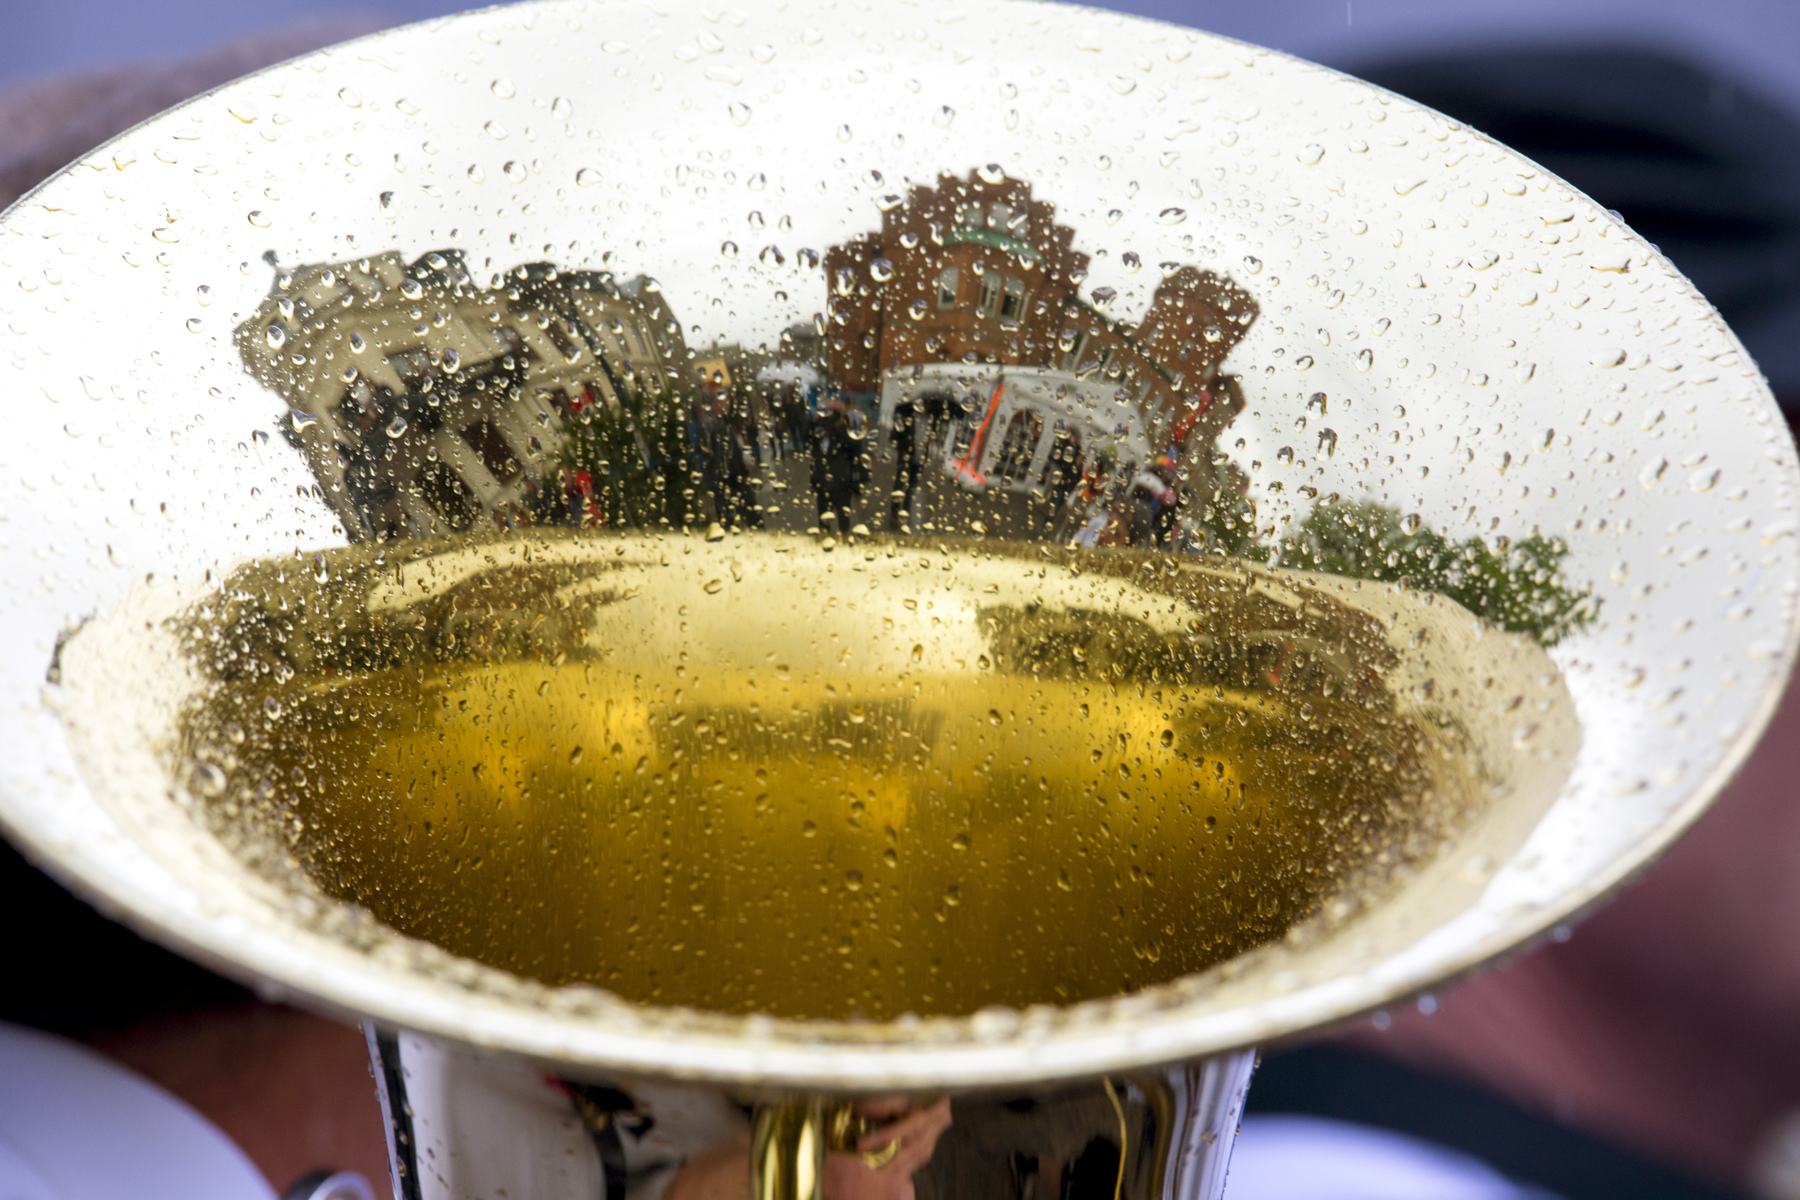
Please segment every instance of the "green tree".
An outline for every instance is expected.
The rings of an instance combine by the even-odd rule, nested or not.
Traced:
[[[1397,509],[1374,502],[1321,505],[1278,543],[1281,564],[1366,580],[1397,583],[1446,596],[1506,631],[1529,634],[1546,647],[1590,623],[1598,613],[1590,590],[1572,591],[1560,573],[1560,564],[1569,551],[1564,541],[1535,534],[1516,540],[1500,539],[1496,549],[1477,536],[1456,543],[1415,519],[1403,518]]]

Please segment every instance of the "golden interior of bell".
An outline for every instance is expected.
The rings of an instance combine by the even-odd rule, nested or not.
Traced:
[[[1422,853],[1470,806],[1476,772],[1457,735],[1399,705],[1381,681],[1394,656],[1378,620],[1319,593],[1298,604],[1230,565],[1206,569],[1153,555],[894,540],[830,547],[802,537],[601,536],[569,533],[340,551],[313,576],[290,560],[242,569],[183,631],[212,683],[184,727],[180,767],[219,831],[252,858],[291,857],[320,889],[451,951],[551,983],[587,982],[639,1002],[807,1018],[889,1018],[1090,999],[1168,981],[1267,941]]]

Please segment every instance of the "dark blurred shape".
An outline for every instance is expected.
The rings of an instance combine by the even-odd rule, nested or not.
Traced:
[[[378,15],[345,15],[307,21],[229,41],[190,58],[174,62],[141,63],[85,74],[57,77],[0,91],[0,208],[6,207],[30,188],[106,140],[165,109],[243,75],[328,45],[370,33],[393,23]]]
[[[1596,47],[1585,49],[1519,49],[1393,61],[1354,68],[1352,72],[1464,122],[1533,159],[1621,215],[1630,226],[1661,249],[1721,312],[1769,378],[1790,417],[1800,405],[1800,121],[1729,79],[1695,64],[1645,49]]]
[[[1329,1047],[1314,1046],[1272,1054],[1261,1061],[1250,1089],[1245,1115],[1282,1113],[1309,1115],[1390,1130],[1440,1144],[1482,1160],[1517,1182],[1545,1189],[1564,1200],[1735,1200],[1741,1194],[1700,1182],[1518,1106],[1483,1089],[1425,1073],[1381,1058]]]
[[[10,915],[0,949],[6,967],[0,981],[0,1020],[30,1026],[83,1040],[126,1031],[144,1023],[188,1013],[249,1003],[255,998],[247,990],[145,940],[123,926],[106,919],[23,858],[10,844],[0,837],[0,911]]]

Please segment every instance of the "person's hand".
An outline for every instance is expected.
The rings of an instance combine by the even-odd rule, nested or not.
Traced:
[[[886,1097],[863,1102],[857,1106],[858,1115],[871,1119],[896,1118],[860,1137],[856,1153],[829,1153],[826,1158],[823,1193],[824,1200],[914,1200],[913,1174],[931,1159],[940,1136],[953,1124],[949,1098],[945,1097],[926,1107],[913,1109],[905,1098]],[[879,1167],[869,1167],[862,1156],[876,1153],[898,1142],[898,1150]]]

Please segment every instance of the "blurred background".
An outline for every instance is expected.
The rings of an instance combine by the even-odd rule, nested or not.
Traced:
[[[1800,805],[1794,802],[1800,705],[1790,702],[1739,780],[1666,860],[1602,914],[1504,968],[1313,1045],[1271,1052],[1252,1091],[1252,1111],[1354,1120],[1449,1147],[1493,1167],[1507,1190],[1362,1193],[1328,1171],[1285,1182],[1269,1176],[1258,1196],[1334,1200],[1370,1195],[1540,1196],[1800,1198]],[[1430,105],[1511,145],[1614,210],[1671,258],[1732,324],[1768,377],[1791,420],[1800,414],[1800,0],[1130,0],[1110,7],[1231,36],[1333,66]],[[181,1095],[234,1137],[278,1187],[318,1166],[358,1166],[386,1186],[381,1131],[355,1031],[275,1006],[145,943],[85,908],[1,844],[0,1018],[85,1040]],[[460,9],[442,0],[335,3],[331,0],[0,0],[0,206],[112,134],[199,91],[323,44]]]

